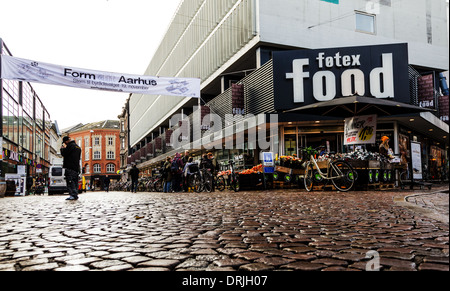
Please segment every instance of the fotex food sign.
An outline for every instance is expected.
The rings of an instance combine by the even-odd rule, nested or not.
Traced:
[[[356,95],[377,98],[389,99],[399,102],[410,103],[408,71],[408,49],[407,44],[387,45],[336,48],[326,49],[274,52],[273,62],[274,70],[275,109],[280,110],[290,109],[318,102],[330,101],[336,98],[352,96]]]

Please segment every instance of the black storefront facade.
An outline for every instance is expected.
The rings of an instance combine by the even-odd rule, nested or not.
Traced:
[[[448,178],[448,124],[442,120],[448,120],[448,116],[439,116],[439,106],[446,106],[437,102],[435,110],[418,107],[419,89],[415,86],[417,77],[411,71],[415,71],[408,63],[408,44],[385,45],[294,51],[273,53],[274,105],[276,111],[288,114],[280,118],[280,155],[300,155],[300,148],[307,147],[326,146],[328,150],[342,153],[360,149],[366,151],[377,152],[383,136],[388,136],[393,153],[397,156],[401,163],[410,164],[411,159],[422,161],[423,168],[419,170],[423,179],[443,180]],[[373,115],[377,119],[375,132],[371,143],[348,142],[345,131],[346,123],[344,119],[353,116]],[[347,96],[364,96],[359,99]],[[325,102],[331,106],[322,106]]]
[[[224,163],[231,158],[238,160],[241,168],[249,168],[260,163],[261,151],[268,151],[248,142],[248,133],[260,128],[263,124],[258,118],[256,124],[248,123],[243,134],[247,134],[244,145],[238,149],[227,149],[226,145],[229,140],[236,140],[238,133],[227,135],[225,117],[230,114],[243,113],[243,119],[264,115],[266,129],[270,126],[269,122],[276,114],[278,125],[276,133],[267,131],[266,137],[270,137],[274,154],[280,156],[301,156],[301,148],[326,146],[327,150],[340,153],[353,151],[357,149],[377,152],[382,136],[388,136],[393,153],[405,163],[412,158],[411,151],[411,143],[420,144],[420,156],[423,166],[422,173],[430,173],[429,179],[446,179],[448,171],[448,124],[441,120],[446,118],[438,115],[439,108],[422,110],[418,107],[419,103],[417,80],[420,76],[417,70],[408,64],[408,44],[403,44],[385,45],[271,52],[273,57],[259,68],[216,97],[203,104],[209,112],[222,118],[222,129],[217,138],[206,149],[203,144],[199,143],[194,134],[195,129],[194,114],[188,116],[191,142],[181,147],[171,147],[167,133],[160,137],[162,151],[154,151],[143,160],[138,148],[133,150],[140,155],[140,159],[130,157],[142,170],[156,168],[165,157],[187,149],[197,157],[206,152],[213,152],[218,160]],[[345,133],[346,119],[349,115],[341,116],[329,113],[329,108],[322,111],[293,111],[296,109],[341,100],[350,96],[360,96],[395,105],[382,107],[380,111],[361,110],[354,115],[376,115],[376,128],[373,134],[372,143],[347,145]],[[202,122],[202,136],[213,135],[212,124]],[[149,143],[141,148],[154,149],[155,145]],[[409,106],[411,110],[399,110]],[[170,130],[176,133],[177,126]],[[195,146],[200,144],[204,147]]]

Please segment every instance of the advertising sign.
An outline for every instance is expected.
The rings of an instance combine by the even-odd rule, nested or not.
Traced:
[[[435,107],[435,93],[434,78],[433,74],[429,74],[429,75],[422,76],[418,78],[418,96],[419,106],[423,108],[429,108],[434,109]]]
[[[345,119],[344,136],[344,145],[351,145],[372,144],[376,144],[377,119],[377,115],[369,115],[365,116],[358,116]]]
[[[421,144],[416,142],[411,142],[411,154],[413,173],[413,178],[419,180],[423,179],[422,167],[421,152]]]
[[[447,95],[445,96],[440,96],[438,97],[439,105],[439,117],[440,119],[448,124],[449,122],[449,96]]]
[[[5,55],[1,55],[1,78],[4,79],[39,83],[89,89],[129,93],[157,95],[182,96],[200,98],[200,79],[190,78],[167,78],[147,76],[140,76],[89,70],[71,67],[54,65],[35,61],[17,58]]]
[[[408,44],[394,44],[392,45],[381,45],[324,49],[273,52],[275,110],[286,110],[323,101],[330,101],[336,98],[353,96],[355,95],[378,98],[389,98],[394,101],[410,104],[408,68]]]

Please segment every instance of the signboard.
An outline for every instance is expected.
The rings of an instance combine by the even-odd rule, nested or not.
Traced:
[[[440,96],[438,97],[439,105],[439,118],[444,122],[449,123],[449,97],[448,95],[446,96]]]
[[[419,180],[423,179],[422,167],[421,152],[421,144],[416,142],[411,142],[411,154],[413,173],[413,178]]]
[[[376,144],[377,119],[377,115],[367,115],[365,116],[358,116],[345,119],[344,134],[344,145]]]
[[[5,180],[10,181],[14,181],[14,182],[16,186],[15,196],[25,196],[26,192],[26,177],[18,174],[5,174]]]
[[[263,166],[274,166],[274,156],[273,152],[264,152],[262,153],[263,157]]]
[[[88,89],[93,89],[107,91],[153,95],[163,95],[193,97],[200,98],[200,79],[190,78],[167,78],[147,76],[140,76],[89,70],[71,67],[54,65],[35,61],[17,58],[5,55],[1,55],[1,78],[5,79],[41,83]]]
[[[241,85],[236,84],[232,84],[232,114],[235,115],[245,115],[245,108],[244,89],[244,85],[240,84]]]
[[[423,108],[429,108],[434,109],[435,107],[435,93],[434,78],[433,74],[429,74],[424,76],[418,77],[418,96],[419,106]]]
[[[357,95],[361,96],[379,98],[389,98],[395,101],[410,104],[408,68],[408,44],[394,44],[392,45],[381,45],[310,50],[282,51],[273,53],[274,89],[275,98],[274,103],[276,110],[286,110],[323,101],[329,101],[337,98]]]

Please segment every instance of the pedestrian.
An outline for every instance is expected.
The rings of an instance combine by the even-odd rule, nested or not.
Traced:
[[[65,170],[65,175],[68,189],[70,197],[65,200],[71,201],[78,200],[78,183],[80,171],[80,166],[81,148],[77,145],[75,141],[67,136],[63,138],[63,143],[60,151],[63,158],[63,167]]]
[[[183,173],[185,173],[186,166],[189,162],[189,160],[192,160],[192,156],[191,158],[190,155],[189,151],[186,150],[182,159],[184,165],[182,177],[182,183],[184,192],[188,192],[189,188],[189,181],[186,179],[190,176],[187,176]]]
[[[389,137],[385,136],[384,136],[381,138],[382,142],[379,147],[379,151],[380,155],[385,157],[389,159],[392,159],[393,157],[391,154],[391,150],[389,145],[389,141],[390,141]]]
[[[172,182],[173,176],[171,169],[172,165],[172,158],[169,156],[168,156],[164,165],[164,183],[163,192],[166,193],[170,193],[171,191]]]
[[[171,170],[173,174],[172,187],[175,193],[181,191],[182,175],[184,164],[179,153],[176,153],[175,157],[172,162]]]
[[[106,192],[109,192],[110,183],[110,179],[108,175],[107,174],[104,180],[104,183]]]
[[[139,175],[140,172],[136,165],[133,165],[132,169],[130,170],[131,182],[132,180],[131,188],[131,192],[136,194],[137,190]]]
[[[208,154],[208,160],[210,161],[211,171],[212,172],[210,172],[213,178],[212,181],[212,192],[216,191],[215,190],[215,185],[214,178],[217,174],[219,170],[219,165],[217,162],[217,161],[214,156],[210,151]]]
[[[185,192],[189,192],[189,182],[191,174],[193,174],[191,170],[192,170],[192,165],[197,165],[197,164],[193,162],[193,157],[189,157],[189,158],[185,164],[184,167],[182,176],[183,182],[183,189]]]

